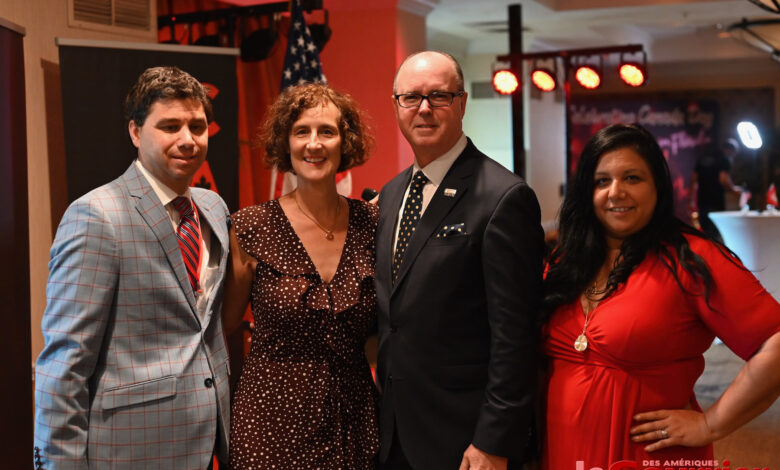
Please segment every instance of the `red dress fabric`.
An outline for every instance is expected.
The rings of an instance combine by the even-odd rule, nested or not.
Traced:
[[[712,445],[696,448],[676,446],[647,454],[643,448],[651,442],[635,443],[629,439],[629,429],[637,423],[632,418],[636,413],[664,409],[699,408],[693,391],[694,385],[704,368],[703,353],[708,349],[716,335],[741,358],[749,359],[768,338],[780,329],[780,306],[748,270],[734,265],[711,243],[696,236],[687,236],[692,250],[705,259],[714,280],[708,308],[702,295],[690,295],[682,291],[669,270],[657,256],[650,255],[635,269],[625,284],[593,310],[587,329],[588,348],[580,353],[573,348],[576,337],[582,332],[585,316],[579,299],[556,310],[545,329],[544,349],[549,358],[546,416],[546,436],[543,454],[543,468],[553,470],[608,468],[611,464],[623,460],[635,461],[642,469],[644,460],[669,461],[681,459],[713,459]],[[690,275],[678,268],[678,275],[686,288],[695,292],[702,292]]]

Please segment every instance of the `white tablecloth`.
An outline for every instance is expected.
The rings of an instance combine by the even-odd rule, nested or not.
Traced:
[[[753,211],[745,213],[735,211],[711,212],[709,216],[720,232],[726,245],[739,256],[746,267],[752,271],[762,284],[776,298],[780,302],[780,212],[770,215]]]

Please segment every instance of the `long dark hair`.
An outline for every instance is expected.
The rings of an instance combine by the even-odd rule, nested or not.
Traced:
[[[593,204],[594,174],[600,157],[608,152],[623,148],[631,148],[646,161],[652,174],[657,194],[655,210],[648,224],[624,241],[607,280],[606,291],[601,298],[607,298],[622,284],[649,253],[656,254],[671,272],[680,288],[690,293],[682,284],[677,273],[678,264],[700,282],[707,301],[712,285],[712,277],[704,260],[692,251],[684,233],[712,240],[675,217],[673,188],[669,168],[663,153],[652,134],[638,124],[629,125],[615,124],[602,129],[586,144],[578,163],[576,173],[568,188],[559,216],[559,243],[550,256],[550,265],[545,282],[544,313],[546,318],[556,307],[576,300],[595,278],[607,255],[607,246],[604,228],[595,215]],[[730,252],[725,246],[718,244],[722,252]]]

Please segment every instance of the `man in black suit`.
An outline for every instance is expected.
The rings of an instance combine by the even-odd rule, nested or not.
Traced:
[[[544,243],[537,198],[523,180],[477,150],[461,129],[467,97],[459,64],[448,54],[428,51],[408,56],[396,74],[393,99],[399,127],[414,151],[415,163],[389,182],[380,192],[376,272],[379,330],[378,379],[383,391],[380,422],[381,447],[380,460],[383,469],[502,469],[527,457],[533,420],[537,369],[537,344],[534,325],[541,294]]]

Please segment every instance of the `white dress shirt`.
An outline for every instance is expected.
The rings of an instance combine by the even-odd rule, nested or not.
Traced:
[[[421,218],[435,193],[453,164],[466,147],[467,141],[465,134],[461,134],[461,136],[452,148],[434,160],[423,168],[420,167],[416,157],[412,170],[412,177],[418,170],[422,170],[424,175],[428,178],[428,182],[423,186],[422,195],[423,199],[420,214]],[[406,188],[398,214],[393,243],[393,254],[395,254],[396,240],[399,230],[405,204],[411,185],[411,178],[409,184]]]

